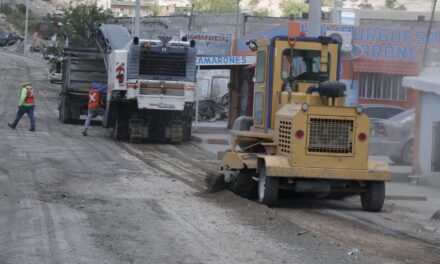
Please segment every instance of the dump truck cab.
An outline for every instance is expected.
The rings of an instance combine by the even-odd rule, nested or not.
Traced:
[[[294,37],[280,36],[268,40],[250,41],[248,46],[256,52],[257,60],[254,93],[253,117],[241,117],[236,120],[232,129],[231,150],[220,155],[223,161],[222,172],[232,191],[249,198],[257,193],[260,203],[271,205],[276,203],[279,189],[290,189],[297,192],[309,192],[322,196],[333,193],[361,193],[362,208],[368,211],[380,211],[383,205],[385,194],[384,182],[390,179],[390,174],[386,163],[368,161],[369,120],[360,107],[345,107],[345,83],[339,82],[340,58],[339,44],[330,37],[313,38],[301,36]]]

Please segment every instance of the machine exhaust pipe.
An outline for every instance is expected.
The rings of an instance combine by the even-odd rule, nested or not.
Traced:
[[[317,84],[318,85],[313,85],[308,88],[306,92],[306,94],[311,94],[314,92],[318,92],[320,96],[328,97],[331,98],[344,97],[345,95],[346,87],[345,83],[337,81],[327,81]]]

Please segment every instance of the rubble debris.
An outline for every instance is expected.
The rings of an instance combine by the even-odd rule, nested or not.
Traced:
[[[431,220],[440,220],[440,210],[437,210],[433,215],[431,218]]]
[[[223,175],[217,172],[210,171],[206,173],[206,175],[205,182],[208,194],[209,193],[213,193],[227,188],[227,185],[225,181],[224,180]]]

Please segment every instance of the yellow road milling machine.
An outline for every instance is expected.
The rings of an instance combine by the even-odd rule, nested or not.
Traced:
[[[335,193],[360,193],[362,208],[367,211],[377,212],[382,209],[385,197],[385,182],[391,178],[387,163],[369,161],[368,150],[370,123],[368,118],[361,107],[345,107],[345,84],[338,81],[341,67],[340,46],[337,41],[327,37],[314,38],[302,36],[293,37],[279,36],[271,39],[248,41],[249,48],[256,51],[257,60],[254,92],[253,117],[239,117],[234,123],[231,133],[231,149],[218,155],[222,161],[221,174],[231,190],[244,197],[258,196],[258,201],[263,204],[270,205],[276,204],[280,189],[323,196]]]

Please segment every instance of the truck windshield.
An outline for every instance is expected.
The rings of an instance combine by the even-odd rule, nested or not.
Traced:
[[[284,81],[292,76],[295,80],[314,81],[319,79],[318,75],[320,71],[321,61],[321,51],[315,50],[307,50],[287,49],[283,51],[282,58],[281,76]]]

